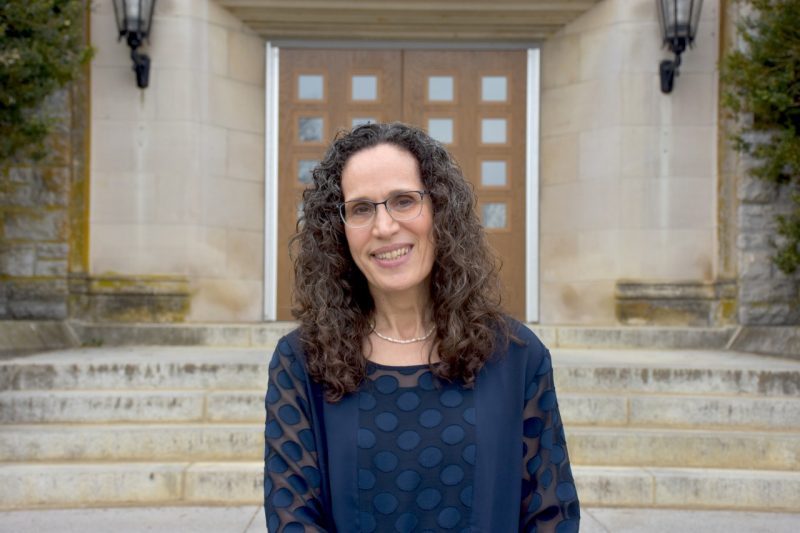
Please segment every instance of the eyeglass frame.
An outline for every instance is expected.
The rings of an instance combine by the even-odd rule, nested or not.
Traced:
[[[343,202],[338,205],[338,209],[342,222],[347,226],[356,229],[361,229],[370,226],[374,221],[377,214],[378,206],[383,205],[388,215],[396,222],[406,222],[418,218],[422,212],[422,206],[426,195],[430,196],[430,191],[424,190],[407,190],[396,192],[380,202],[375,202],[365,199],[360,199]],[[419,212],[413,217],[406,219],[396,219],[392,213],[392,211],[388,206],[388,202],[395,197],[408,193],[418,193],[421,199]],[[359,226],[355,226],[347,222],[344,211],[345,205],[352,202],[360,202],[372,204],[374,210],[370,219],[366,224]]]

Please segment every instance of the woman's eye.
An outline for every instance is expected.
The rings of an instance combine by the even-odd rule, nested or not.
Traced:
[[[407,208],[413,206],[416,202],[413,196],[407,195],[402,195],[394,199],[393,203],[396,208]]]
[[[351,214],[355,216],[361,216],[370,214],[372,208],[371,204],[362,203],[352,206],[351,210]]]

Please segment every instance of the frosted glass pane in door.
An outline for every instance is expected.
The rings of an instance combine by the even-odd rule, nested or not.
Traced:
[[[302,142],[315,142],[322,141],[323,121],[322,117],[302,117],[298,119],[298,124],[299,140]]]
[[[453,101],[453,96],[454,92],[453,85],[453,76],[430,76],[428,79],[428,101],[434,101],[449,102]]]
[[[506,173],[507,175],[506,161],[481,161],[481,186],[492,187],[505,186],[507,183]]]
[[[352,77],[352,100],[365,101],[373,101],[377,99],[377,77],[373,75],[356,75]]]
[[[351,123],[351,127],[355,128],[356,127],[365,124],[375,123],[378,121],[372,117],[357,117],[352,119]]]
[[[318,161],[314,160],[300,160],[298,163],[298,181],[305,185],[312,183],[313,179],[312,172],[318,163]]]
[[[481,97],[483,101],[490,102],[505,102],[507,99],[507,78],[504,76],[485,76],[481,78]]]
[[[445,118],[428,119],[428,132],[430,136],[444,144],[449,144],[453,142],[453,119]]]
[[[505,203],[487,203],[482,205],[482,215],[484,227],[488,229],[501,229],[506,227],[507,223],[507,211]]]
[[[485,144],[503,144],[507,142],[506,128],[507,124],[506,119],[481,119],[481,142]]]
[[[322,100],[324,96],[324,81],[322,75],[298,75],[298,98],[302,100]]]

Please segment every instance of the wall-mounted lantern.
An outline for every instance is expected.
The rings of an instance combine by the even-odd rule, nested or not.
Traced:
[[[146,55],[140,53],[136,50],[150,34],[153,13],[156,0],[113,0],[116,21],[120,39],[127,36],[127,42],[131,50],[131,57],[133,61],[133,69],[136,74],[137,86],[142,89],[148,87],[149,79],[150,58]]]
[[[686,48],[692,46],[697,30],[703,0],[656,0],[663,41],[663,45],[675,54],[675,60],[665,60],[660,63],[660,70],[661,92],[670,93],[673,87],[674,79],[678,74],[678,68],[681,62],[680,55]]]

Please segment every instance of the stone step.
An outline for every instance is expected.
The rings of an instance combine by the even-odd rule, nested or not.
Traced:
[[[67,324],[73,337],[85,345],[122,346],[126,345],[173,346],[228,346],[273,348],[279,338],[296,327],[296,323],[290,322],[202,324],[183,323],[165,324],[139,323],[93,323],[70,320]],[[623,348],[698,349],[724,349],[735,335],[736,327],[705,328],[701,327],[661,327],[639,326],[635,327],[615,326],[602,327],[580,326],[546,326],[535,324],[527,324],[547,346],[554,348]]]
[[[565,426],[580,425],[679,428],[734,429],[758,429],[790,431],[800,429],[800,399],[723,396],[677,396],[597,394],[559,393],[558,402]]]
[[[0,361],[0,390],[31,390],[128,389],[147,390],[176,389],[261,390],[266,387],[268,363],[272,349],[188,347],[116,347],[66,350]],[[800,361],[749,355],[731,352],[655,350],[603,350],[555,349],[553,353],[556,383],[559,392],[619,392],[632,393],[752,395],[774,397],[800,397]]]
[[[568,426],[566,431],[570,460],[575,465],[590,465],[695,468],[739,468],[745,465],[750,469],[800,471],[800,433],[774,432],[730,431],[697,429],[691,430],[631,428],[615,428]]]
[[[19,392],[0,392],[0,424],[63,423],[141,423],[242,422],[265,422],[264,393],[258,391],[46,391],[23,391]]]
[[[16,391],[0,392],[0,424],[62,423],[191,422],[264,422],[264,392],[258,391],[82,391]],[[743,428],[787,431],[800,429],[800,399],[723,396],[675,396],[559,393],[559,401],[562,417],[568,427],[574,425],[691,428]]]
[[[15,509],[39,507],[60,507],[128,505],[165,505],[188,504],[221,505],[256,504],[263,501],[263,462],[213,462],[204,463],[176,462],[171,463],[20,464],[0,465],[0,509]],[[575,466],[574,471],[581,503],[585,506],[648,507],[658,508],[764,510],[797,512],[800,508],[800,472],[778,472],[774,471],[676,468],[597,467]]]
[[[118,347],[113,349],[87,348],[47,353],[0,361],[0,390],[63,390],[100,389],[118,390],[123,389],[153,390],[166,389],[265,389],[267,382],[267,366],[273,350],[263,349],[211,348],[205,347]]]
[[[730,469],[668,468],[652,468],[593,466],[576,466],[574,472],[581,505],[591,506],[679,508],[692,509],[723,509],[785,511],[795,512],[800,510],[800,472],[788,472]]]
[[[191,424],[35,425],[3,426],[0,430],[0,462],[127,461],[214,461],[257,460],[263,457],[264,447],[263,427],[260,423],[244,424]],[[733,468],[746,464],[749,468],[768,470],[800,470],[800,434],[780,432],[759,432],[609,428],[569,426],[567,434],[571,460],[575,465],[607,465],[612,466]]]
[[[0,462],[124,461],[215,461],[258,460],[264,457],[264,429],[261,423],[242,424],[125,424],[103,425],[25,425],[0,427]]]

